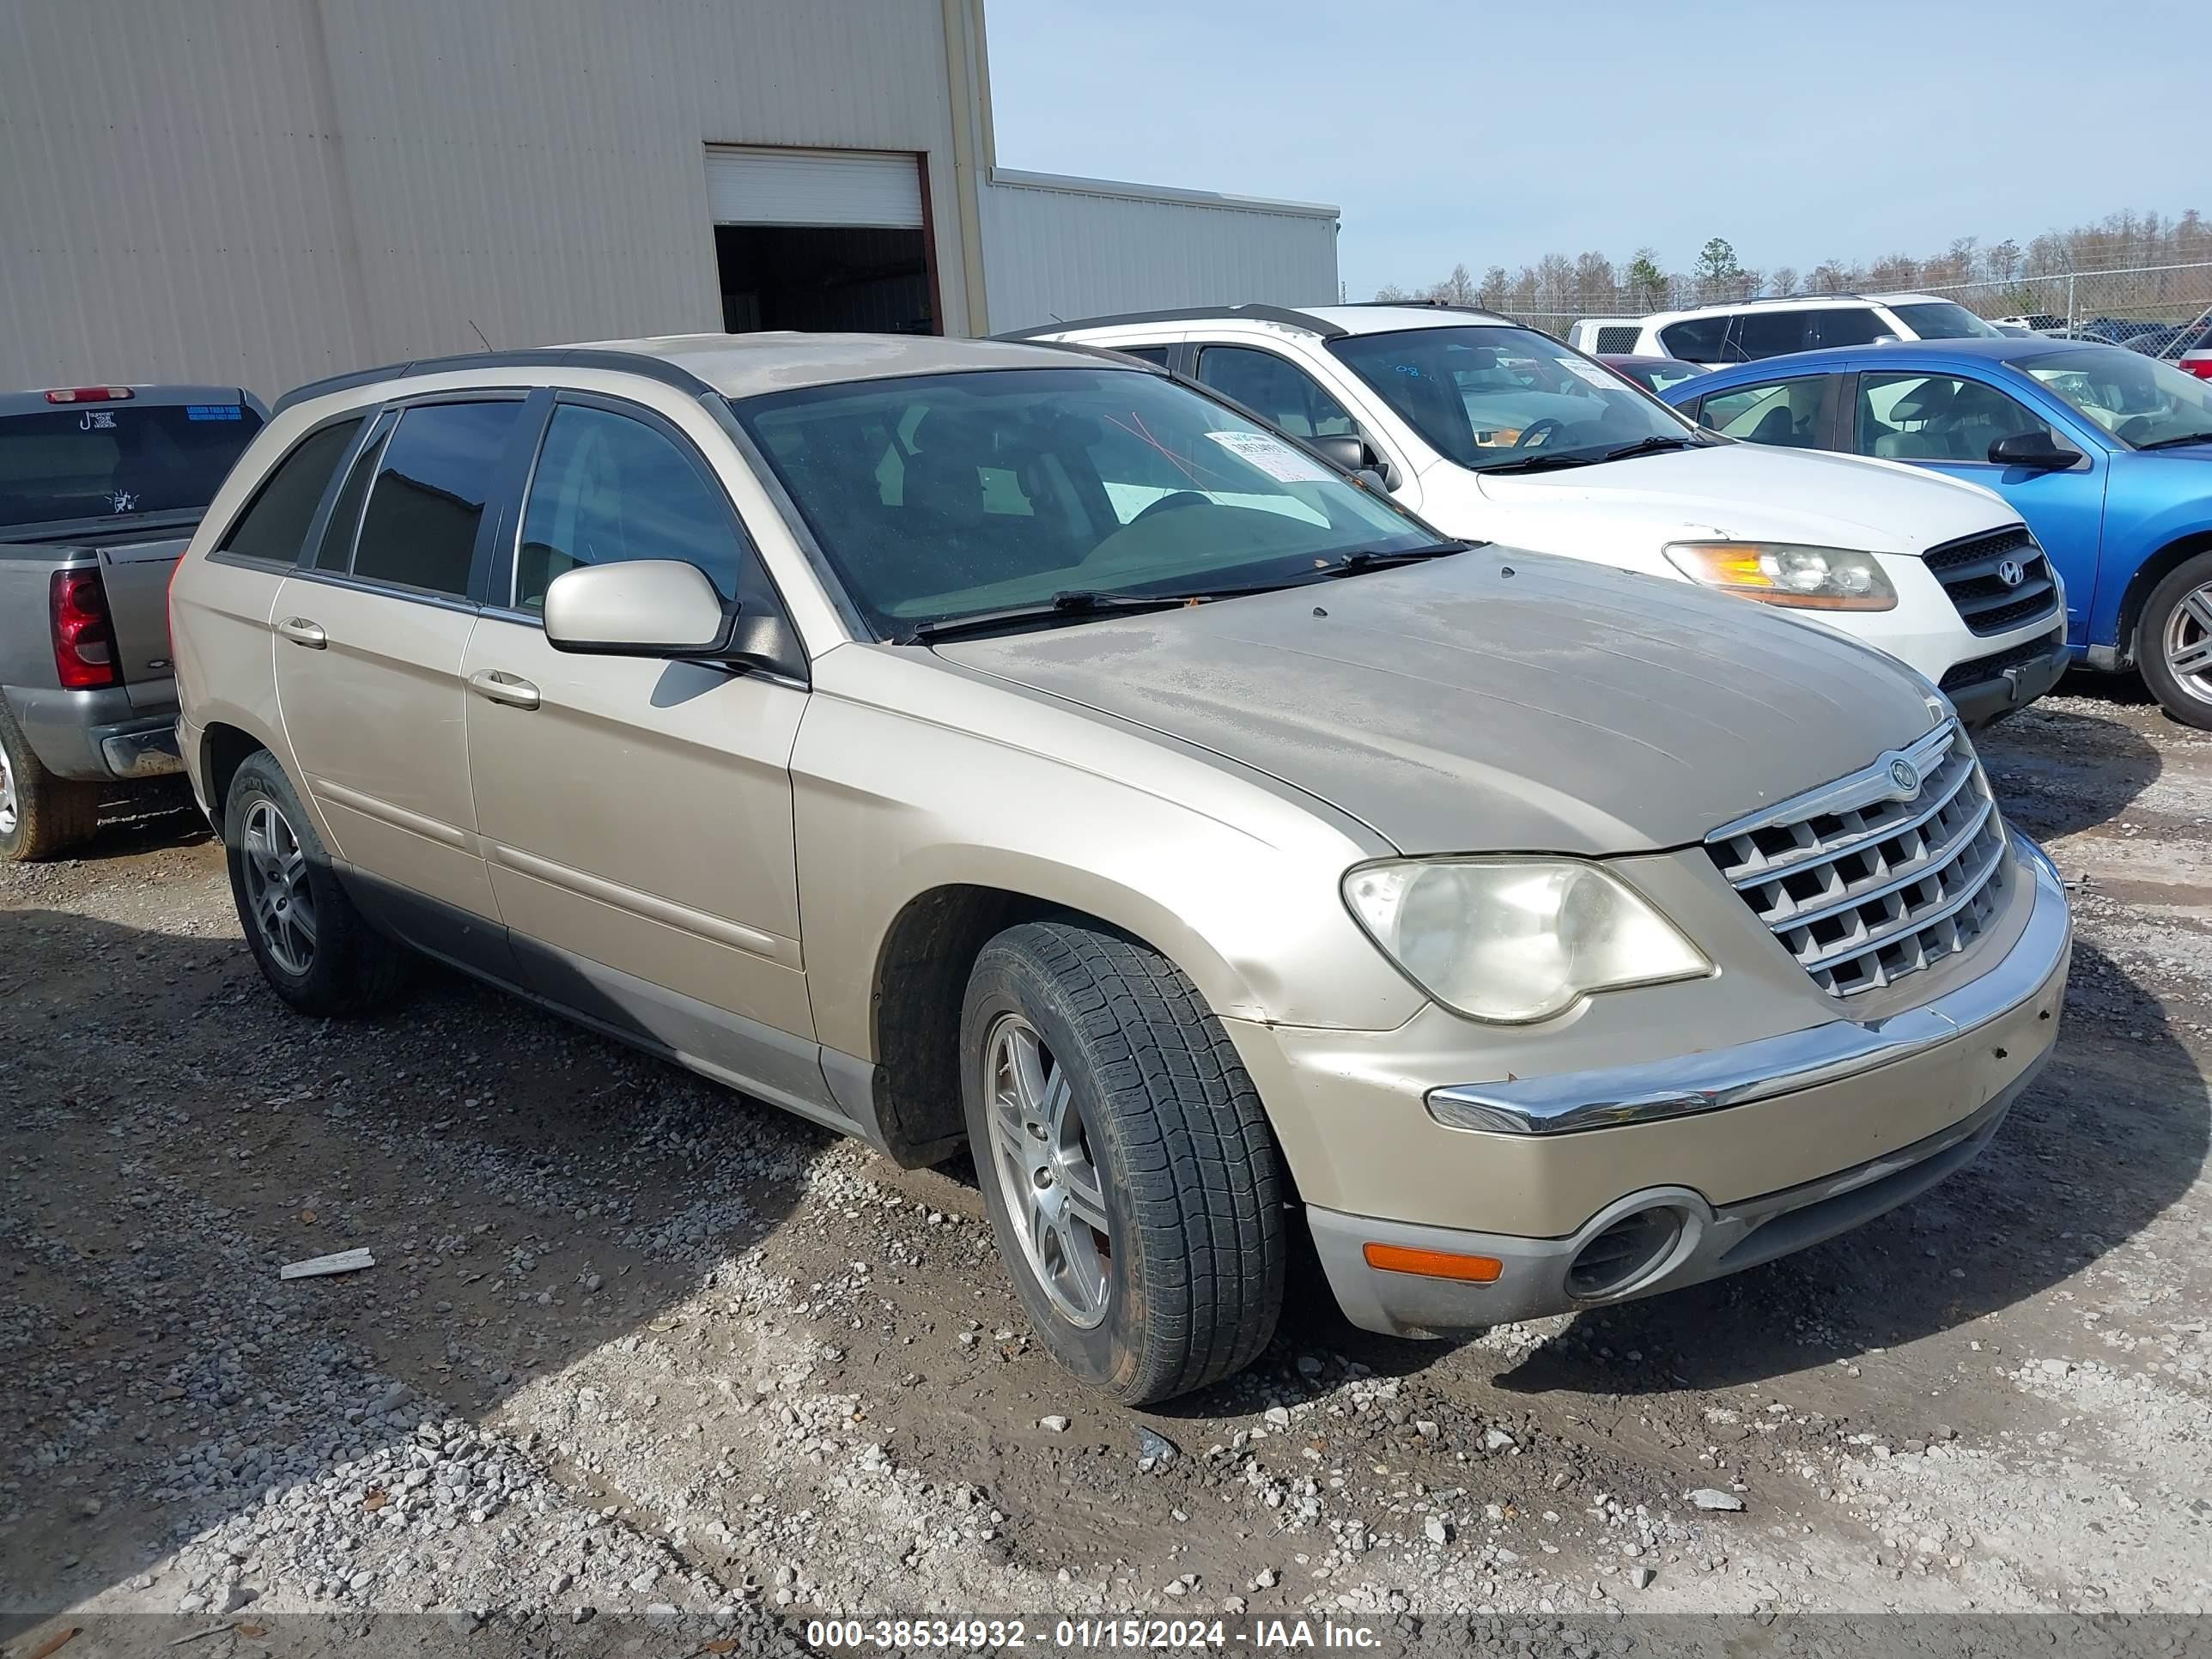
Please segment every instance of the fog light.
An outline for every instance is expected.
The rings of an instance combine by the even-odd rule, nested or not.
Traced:
[[[1502,1274],[1504,1263],[1496,1258],[1425,1249],[1370,1242],[1364,1245],[1364,1257],[1370,1267],[1421,1276],[1477,1283],[1494,1283]]]

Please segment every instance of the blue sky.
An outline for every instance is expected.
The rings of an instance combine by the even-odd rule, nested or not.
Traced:
[[[1354,299],[1386,283],[1427,283],[1462,260],[1474,272],[1594,247],[1620,259],[1647,242],[1682,269],[1710,235],[1727,236],[1747,267],[1809,269],[1823,258],[1934,254],[1959,235],[2027,238],[2122,209],[2212,210],[2205,173],[2207,17],[2202,5],[2126,0],[2091,9],[2030,0],[1990,5],[1740,3],[1735,0],[1663,7],[1602,1],[1528,9],[1415,0],[1349,6],[1300,0],[986,0],[998,158],[1003,166],[1333,203],[1343,209],[1340,270]]]

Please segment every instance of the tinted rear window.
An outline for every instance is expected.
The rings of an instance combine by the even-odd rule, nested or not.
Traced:
[[[356,576],[449,595],[466,594],[477,532],[497,463],[523,406],[520,400],[422,405],[407,410],[386,443],[363,519],[351,570]]]
[[[245,446],[263,423],[252,408],[241,401],[200,405],[117,404],[47,410],[0,417],[0,526],[17,526],[69,520],[204,509]]]
[[[236,522],[223,545],[224,552],[287,564],[295,563],[334,471],[361,428],[361,417],[321,428],[301,441],[278,465]]]

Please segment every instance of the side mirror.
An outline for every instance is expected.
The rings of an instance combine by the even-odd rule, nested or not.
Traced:
[[[1373,452],[1363,438],[1355,433],[1312,438],[1309,441],[1310,446],[1343,471],[1355,473],[1377,465]]]
[[[652,658],[760,667],[802,678],[805,665],[786,621],[772,611],[755,614],[724,601],[702,571],[678,561],[644,560],[574,568],[556,578],[546,592],[543,615],[548,641],[555,649],[571,653]]]
[[[2046,432],[2038,430],[2010,434],[1991,442],[1987,457],[1992,465],[2040,471],[2068,470],[2082,459],[2080,452],[2056,442]]]
[[[1309,439],[1310,446],[1342,471],[1352,475],[1373,491],[1387,495],[1395,485],[1393,471],[1361,434],[1348,434]]]

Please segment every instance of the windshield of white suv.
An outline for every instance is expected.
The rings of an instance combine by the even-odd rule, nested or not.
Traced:
[[[961,618],[1059,605],[1069,616],[1110,604],[1251,591],[1353,572],[1439,549],[1435,535],[1279,435],[1163,375],[1101,366],[972,372],[828,386],[737,401],[731,405],[790,494],[849,596],[882,638],[908,639]]]
[[[2012,367],[2029,375],[2109,433],[2135,448],[2161,448],[2212,440],[2212,384],[2164,362],[2116,346],[2087,346],[2015,362]]]
[[[1977,337],[2004,337],[2002,331],[1956,303],[1946,301],[1884,302],[1922,340]]]
[[[1438,452],[1463,466],[1486,471],[1505,466],[1523,470],[1607,459],[1623,449],[1690,447],[1701,443],[1694,428],[1665,406],[1632,389],[1606,368],[1534,331],[1501,325],[1468,325],[1351,335],[1331,340],[1329,348]]]

